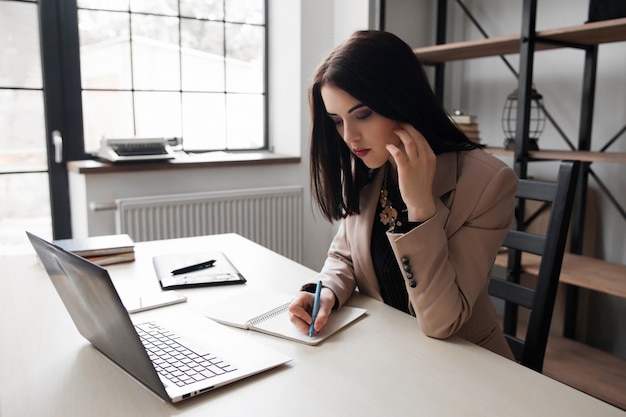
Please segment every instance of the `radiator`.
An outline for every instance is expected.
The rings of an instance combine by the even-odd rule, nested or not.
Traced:
[[[250,189],[126,198],[116,200],[116,233],[127,233],[136,241],[144,241],[225,233],[237,233],[297,262],[302,262],[302,210],[303,188],[298,186]]]

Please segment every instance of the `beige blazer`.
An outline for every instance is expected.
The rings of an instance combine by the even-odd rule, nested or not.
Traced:
[[[489,274],[499,248],[514,219],[514,196],[517,186],[517,178],[513,170],[501,161],[481,150],[446,153],[438,156],[433,188],[437,206],[437,215],[405,234],[388,233],[388,238],[402,270],[402,257],[406,260],[417,284],[413,289],[406,278],[409,308],[415,313],[421,329],[427,335],[438,339],[456,335],[512,359],[512,355],[499,327],[493,307],[487,293]],[[382,301],[370,253],[370,239],[383,177],[381,169],[374,180],[364,188],[361,194],[361,213],[344,219],[330,246],[327,259],[318,278],[336,294],[339,305],[343,305],[355,290]]]

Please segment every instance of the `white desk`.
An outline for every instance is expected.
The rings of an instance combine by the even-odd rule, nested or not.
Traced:
[[[355,296],[350,303],[368,309],[368,315],[320,345],[313,347],[250,331],[234,330],[292,356],[294,360],[286,365],[175,405],[165,402],[109,361],[79,335],[47,276],[33,256],[0,257],[0,417],[31,416],[262,416],[520,416],[626,416],[622,411],[460,339],[441,341],[424,337],[413,318],[365,296]],[[292,293],[315,272],[236,235],[224,235],[141,243],[136,246],[137,259],[134,263],[111,266],[109,270],[122,297],[139,291],[143,293],[160,291],[151,263],[152,254],[193,251],[203,248],[219,248],[227,254],[249,281],[244,285],[183,290],[190,302],[166,308],[192,308],[201,311],[206,303],[249,289],[269,288]]]

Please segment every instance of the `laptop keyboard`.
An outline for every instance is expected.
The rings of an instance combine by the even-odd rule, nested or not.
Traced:
[[[179,386],[182,386],[201,381],[229,372],[235,371],[236,367],[228,363],[206,350],[187,341],[153,322],[149,322],[135,325],[136,330],[150,357],[158,374]]]

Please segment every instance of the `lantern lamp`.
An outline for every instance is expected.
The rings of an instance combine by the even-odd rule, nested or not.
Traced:
[[[529,150],[538,150],[538,140],[542,133],[545,126],[546,118],[543,109],[542,96],[533,88],[531,92],[531,100],[529,126]],[[505,140],[504,145],[505,149],[511,150],[515,148],[517,107],[518,107],[518,90],[516,89],[507,97],[502,114],[502,126],[505,136]]]

